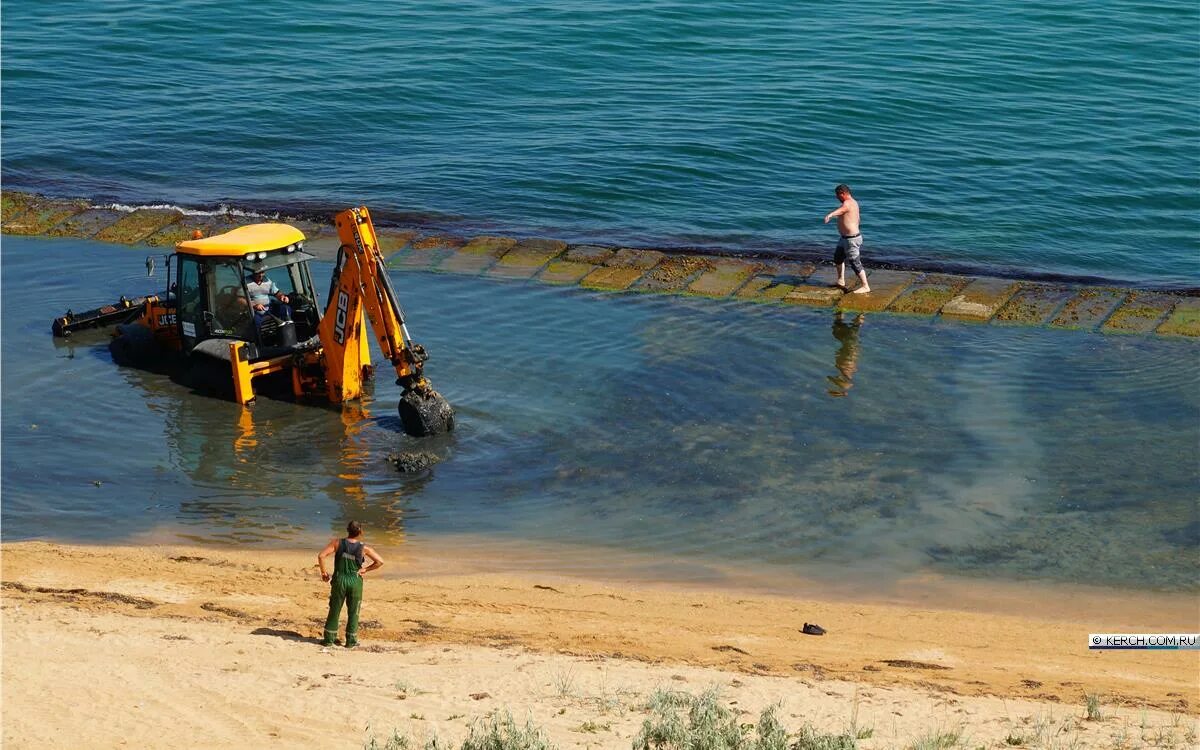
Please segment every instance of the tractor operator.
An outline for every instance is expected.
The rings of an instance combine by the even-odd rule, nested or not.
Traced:
[[[267,278],[265,268],[260,267],[253,271],[252,279],[246,282],[247,291],[250,296],[250,303],[254,313],[256,325],[261,326],[268,313],[283,320],[292,320],[292,311],[288,303],[289,298],[271,279]]]

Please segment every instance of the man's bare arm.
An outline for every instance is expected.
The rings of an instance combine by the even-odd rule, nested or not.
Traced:
[[[360,576],[366,573],[379,568],[383,566],[384,562],[381,556],[379,556],[371,547],[364,547],[364,555],[372,561],[368,567],[361,568],[359,572]]]
[[[824,223],[828,223],[832,218],[841,216],[849,211],[849,205],[842,205],[841,207],[827,214],[824,218]]]
[[[325,567],[325,559],[332,555],[336,551],[338,539],[334,538],[328,544],[317,556],[318,563],[323,581],[328,581],[330,576]]]

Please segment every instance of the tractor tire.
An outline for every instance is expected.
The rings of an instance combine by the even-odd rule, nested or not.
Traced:
[[[113,338],[109,343],[109,351],[115,363],[119,365],[148,369],[158,365],[161,352],[150,329],[140,324],[124,324],[118,326]]]
[[[399,415],[406,434],[416,437],[430,436],[450,432],[454,426],[454,411],[450,404],[436,391],[429,389],[422,393],[415,390],[407,390],[402,396],[398,405]]]
[[[186,359],[184,378],[184,383],[194,391],[201,394],[219,397],[223,399],[232,399],[234,395],[233,375],[228,361],[201,354],[194,353]]]

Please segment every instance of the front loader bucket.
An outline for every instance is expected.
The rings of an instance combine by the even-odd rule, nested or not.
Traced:
[[[454,411],[450,404],[436,391],[431,388],[414,389],[404,391],[398,406],[399,415],[406,433],[415,437],[421,437],[440,434],[452,431],[454,424]]]

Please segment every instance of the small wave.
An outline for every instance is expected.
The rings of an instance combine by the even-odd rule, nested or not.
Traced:
[[[237,208],[226,204],[219,204],[214,208],[209,209],[197,208],[189,208],[170,203],[138,204],[133,205],[113,202],[114,203],[89,203],[89,208],[94,209],[113,210],[125,213],[132,213],[139,210],[171,210],[179,212],[187,216],[234,216],[248,218],[258,218],[278,220],[284,217],[279,213],[272,214]]]

